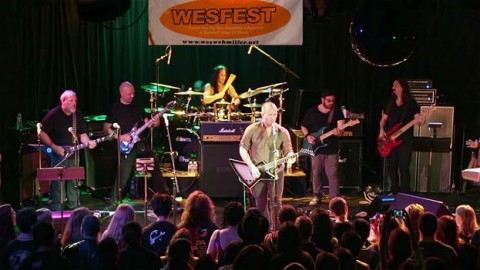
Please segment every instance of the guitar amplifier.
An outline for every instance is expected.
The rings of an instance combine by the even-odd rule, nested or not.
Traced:
[[[236,142],[240,141],[246,128],[252,123],[247,121],[231,122],[216,122],[202,121],[201,124],[200,133],[202,142]]]

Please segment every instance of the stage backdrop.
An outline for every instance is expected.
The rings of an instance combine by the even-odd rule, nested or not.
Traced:
[[[240,1],[222,0],[199,0],[195,1],[175,0],[149,0],[149,23],[148,42],[152,45],[302,45],[302,27],[303,17],[301,0],[281,0],[269,1],[247,0]]]

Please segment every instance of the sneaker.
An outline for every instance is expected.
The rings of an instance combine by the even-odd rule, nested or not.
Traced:
[[[313,198],[309,203],[310,206],[316,206],[320,204],[321,200],[321,198],[313,197]]]

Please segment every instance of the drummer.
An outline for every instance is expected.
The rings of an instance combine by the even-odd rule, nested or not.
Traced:
[[[230,75],[227,69],[224,65],[219,65],[214,68],[214,74],[210,82],[205,85],[204,98],[203,100],[204,104],[210,104],[216,101],[219,101],[223,99],[229,103],[230,101],[229,110],[233,110],[237,108],[240,104],[240,99],[233,85],[228,86],[228,88],[224,89],[226,83]]]

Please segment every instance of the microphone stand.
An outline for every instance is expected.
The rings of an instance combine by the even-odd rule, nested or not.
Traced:
[[[284,64],[280,62],[270,55],[261,49],[256,45],[252,45],[253,49],[254,48],[271,60],[276,64],[282,68],[285,72],[290,74],[299,80],[301,79],[299,75],[292,71]]]
[[[277,149],[277,136],[278,130],[276,126],[275,128],[276,123],[273,123],[271,127],[271,131],[273,136],[273,145],[274,167],[274,171],[273,192],[273,203],[271,203],[271,219],[273,227],[273,231],[276,231],[278,226],[278,218],[279,205],[277,193],[277,182],[279,178],[278,172],[277,169],[278,164],[277,163],[279,156],[280,156],[279,149]]]
[[[156,110],[158,107],[157,101],[158,95],[158,90],[160,82],[160,62],[166,58],[168,57],[168,51],[170,47],[170,45],[169,45],[165,47],[165,54],[156,59],[155,63],[156,67],[156,84],[154,98],[153,98],[153,94],[150,100],[151,104],[154,103],[154,106]],[[152,152],[154,152],[154,144],[153,146],[154,139],[153,141],[154,133],[154,129],[153,127],[154,126],[150,127],[150,144]],[[165,90],[164,92],[162,88],[161,97],[164,98],[165,96]],[[153,107],[151,107],[151,118],[153,114]],[[152,102],[152,98],[154,99],[154,102]],[[166,104],[161,104],[164,105]]]
[[[177,175],[177,173],[175,163],[175,157],[174,159],[175,154],[173,150],[173,149],[170,132],[169,127],[169,123],[168,116],[164,116],[165,124],[167,133],[167,137],[169,145],[170,157],[172,166],[173,182],[174,186],[172,190],[173,202],[172,206],[173,208],[173,224],[176,224],[177,206],[176,197],[179,190]]]
[[[117,135],[117,178],[115,182],[115,187],[114,187],[117,191],[117,195],[115,199],[114,197],[115,205],[117,205],[117,202],[121,202],[122,198],[122,194],[121,196],[122,191],[120,186],[121,176],[121,155],[120,146],[121,142],[120,138],[121,134],[121,127],[118,127],[118,129],[116,129]]]
[[[77,178],[75,181],[75,185],[76,199],[75,205],[77,208],[80,204],[79,197],[80,196],[79,191],[79,182]],[[74,156],[74,166],[78,167],[79,165],[79,152],[77,151],[75,151]],[[77,145],[78,143],[78,139],[75,130],[75,133],[72,133],[72,136],[74,145]],[[68,167],[68,163],[67,161],[67,165]]]
[[[37,134],[38,152],[38,168],[41,169],[42,169],[42,164],[41,159],[42,161],[41,152],[41,139],[40,137],[41,127],[37,126]],[[39,202],[41,201],[40,187],[38,180],[38,178],[36,178],[33,185],[34,191],[34,196],[37,195],[37,190],[38,188]],[[39,125],[40,123],[36,124]],[[37,185],[38,182],[38,187]]]

